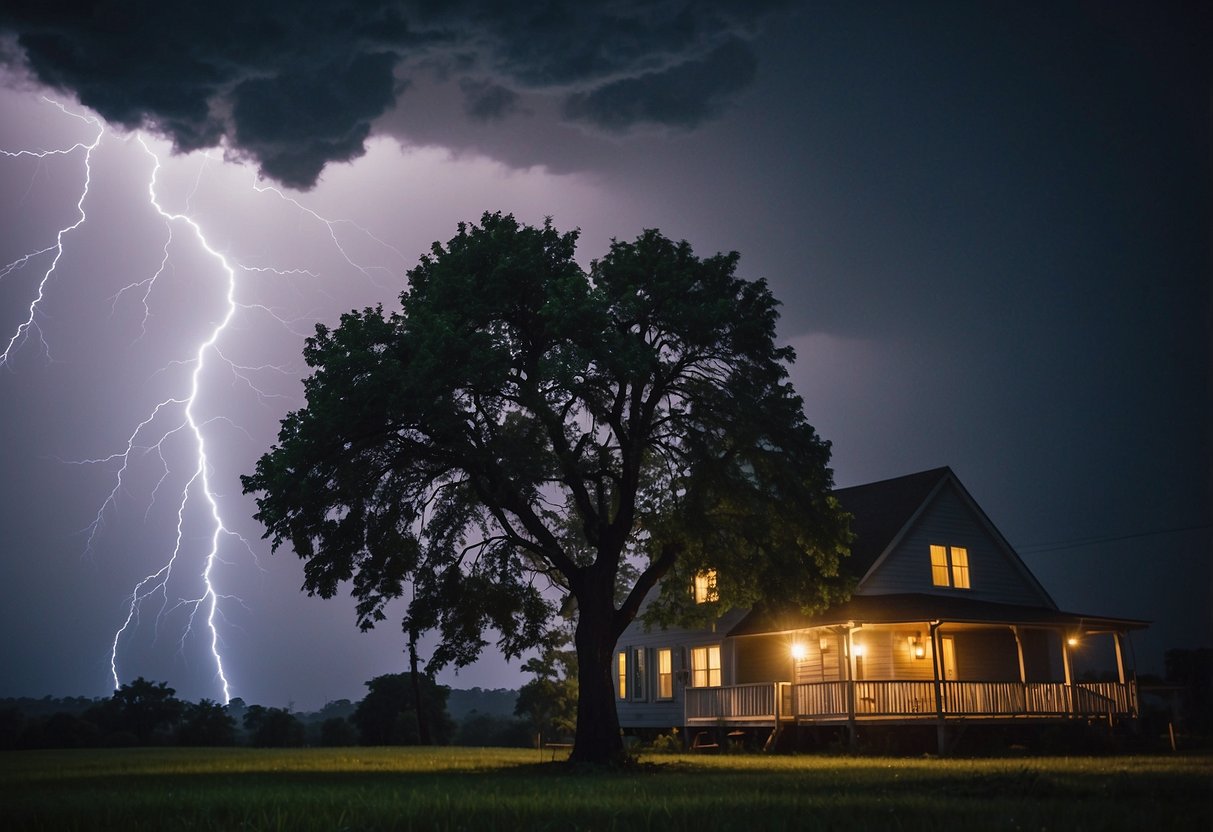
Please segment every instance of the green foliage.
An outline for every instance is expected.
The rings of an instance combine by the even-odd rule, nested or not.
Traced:
[[[511,748],[534,747],[535,735],[524,721],[493,714],[473,713],[467,715],[459,723],[452,742],[453,745],[469,747],[488,747]]]
[[[659,734],[651,741],[645,749],[646,753],[663,754],[676,754],[685,753],[686,747],[679,730],[675,727],[667,734]]]
[[[244,491],[257,495],[258,517],[275,549],[287,542],[304,561],[304,589],[328,598],[349,581],[360,627],[369,628],[386,617],[385,606],[409,592],[402,623],[405,633],[438,632],[440,640],[428,667],[469,664],[480,653],[489,627],[500,634],[499,650],[509,658],[541,643],[552,609],[542,590],[549,586],[569,595],[578,617],[576,642],[582,661],[584,729],[594,726],[597,760],[621,751],[606,665],[611,649],[653,588],[669,576],[650,614],[655,621],[688,620],[764,599],[813,611],[846,593],[837,568],[849,542],[846,519],[830,495],[829,445],[815,434],[787,377],[793,351],[775,344],[776,304],[765,283],[736,277],[737,254],[701,258],[652,229],[631,243],[617,242],[586,273],[574,259],[577,234],[521,225],[511,216],[484,214],[480,226],[460,224],[457,235],[412,268],[398,314],[375,308],[344,314],[336,330],[319,325],[303,354],[313,373],[305,382],[306,407],[284,418],[277,443],[243,480]],[[720,600],[709,612],[690,603],[683,589],[696,571],[716,568]]]
[[[412,673],[381,675],[367,682],[368,694],[358,705],[350,721],[358,728],[360,742],[364,745],[416,745],[420,743],[420,733]],[[425,720],[432,744],[443,745],[448,744],[456,726],[445,710],[450,688],[438,684],[422,673],[417,680],[421,690],[421,718]]]
[[[522,668],[536,677],[520,687],[514,713],[524,719],[532,735],[539,734],[548,740],[572,736],[576,727],[578,683],[576,651],[567,648],[572,638],[565,631],[556,631],[538,656],[527,661]]]
[[[300,747],[304,745],[306,734],[304,724],[287,709],[254,705],[248,707],[244,714],[243,721],[244,728],[249,735],[250,744],[259,748],[281,748]]]
[[[319,731],[318,744],[324,747],[332,747],[351,746],[356,744],[358,739],[357,731],[347,718],[341,717],[331,717],[326,719],[321,723]]]
[[[184,704],[175,697],[175,690],[163,682],[157,683],[139,677],[133,681],[122,685],[116,690],[111,699],[114,711],[112,719],[116,720],[115,728],[131,732],[141,745],[150,743],[156,735],[166,739],[168,733],[176,724],[183,712]]]
[[[181,745],[194,746],[223,746],[235,744],[236,721],[228,712],[225,707],[207,699],[203,699],[199,702],[185,705],[180,727],[178,733],[178,741]]]

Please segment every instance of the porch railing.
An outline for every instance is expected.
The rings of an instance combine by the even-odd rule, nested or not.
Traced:
[[[707,688],[686,688],[685,693],[686,724],[748,720],[772,720],[791,717],[810,719],[874,718],[959,717],[999,717],[1006,716],[1057,717],[1136,716],[1137,708],[1135,685],[1110,682],[1067,684],[1061,683],[977,682],[938,682],[941,700],[937,703],[935,681],[834,681],[811,683],[763,683]]]
[[[688,723],[693,720],[768,719],[774,721],[776,717],[777,688],[780,683],[759,683],[744,685],[685,689],[685,713]]]

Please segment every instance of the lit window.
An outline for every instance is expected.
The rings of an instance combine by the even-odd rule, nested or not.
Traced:
[[[633,667],[632,698],[638,700],[642,700],[646,698],[647,687],[646,678],[646,648],[636,647],[633,653]]]
[[[967,549],[963,547],[949,547],[931,544],[930,549],[930,554],[933,585],[969,589],[970,585],[969,563]]]
[[[930,552],[933,584],[936,586],[950,586],[949,577],[946,547],[939,545],[930,545]]]
[[[716,582],[716,570],[710,569],[696,573],[694,578],[693,591],[693,597],[696,604],[718,601],[718,596]]]
[[[620,700],[626,699],[627,689],[627,653],[621,650],[617,655],[617,686],[618,696]]]
[[[967,554],[967,549],[960,547],[951,547],[950,551],[952,566],[953,585],[957,588],[970,588],[968,559]]]
[[[692,687],[716,687],[721,685],[721,673],[720,650],[719,644],[710,646],[693,648],[691,651]]]
[[[673,698],[673,683],[672,652],[670,648],[657,649],[657,699],[669,700]]]

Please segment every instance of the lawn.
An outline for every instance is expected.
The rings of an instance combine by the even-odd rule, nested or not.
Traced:
[[[1213,828],[1213,758],[1202,756],[1035,757],[988,759],[905,759],[814,756],[652,756],[629,769],[604,773],[573,769],[523,750],[351,748],[287,750],[223,749],[143,749],[0,752],[0,820],[6,830],[390,830],[646,830],[707,832],[718,829],[943,829],[1160,830]]]

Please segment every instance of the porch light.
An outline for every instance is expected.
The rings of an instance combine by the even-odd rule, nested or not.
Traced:
[[[1080,638],[1076,635],[1072,635],[1067,638],[1067,644],[1071,647],[1077,647],[1080,643]]]
[[[910,652],[914,659],[925,659],[925,645],[922,640],[920,632],[908,639]]]
[[[824,653],[828,652],[830,645],[830,639],[826,636],[821,636],[819,640],[819,648],[821,653]]]
[[[802,643],[796,642],[791,645],[791,654],[794,661],[802,661],[807,658],[807,647]]]
[[[864,654],[864,650],[863,645],[858,643],[853,643],[852,649],[854,657],[858,658],[862,658]]]

